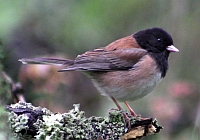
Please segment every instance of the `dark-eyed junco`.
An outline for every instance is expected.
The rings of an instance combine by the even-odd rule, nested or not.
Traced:
[[[73,60],[64,59],[44,58],[39,58],[27,59],[25,58],[18,60],[25,64],[29,63],[40,64],[51,64],[65,66],[65,68],[60,70],[60,72],[67,71],[80,71],[86,74],[90,78],[91,78],[94,84],[101,93],[102,95],[109,96],[115,103],[119,109],[122,109],[116,101],[121,101],[125,103],[132,115],[136,116],[135,112],[131,108],[126,101],[132,101],[141,98],[151,92],[155,87],[165,76],[168,69],[168,59],[170,52],[180,52],[177,48],[173,46],[173,41],[171,36],[164,30],[160,28],[152,28],[137,32],[134,34],[120,39],[113,42],[105,47],[103,47],[85,52],[84,54],[79,55]]]

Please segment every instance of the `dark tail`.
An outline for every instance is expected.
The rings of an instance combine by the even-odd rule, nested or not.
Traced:
[[[58,66],[64,65],[69,66],[74,64],[74,60],[64,59],[47,58],[33,58],[31,59],[27,58],[23,58],[18,60],[24,64],[40,64],[55,65],[60,65]]]

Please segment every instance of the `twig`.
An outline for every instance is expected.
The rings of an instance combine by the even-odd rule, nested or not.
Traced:
[[[1,73],[3,77],[11,86],[11,91],[14,102],[15,103],[20,102],[18,101],[25,102],[26,102],[23,93],[24,95],[24,92],[21,84],[19,83],[12,82],[14,81],[3,71]]]

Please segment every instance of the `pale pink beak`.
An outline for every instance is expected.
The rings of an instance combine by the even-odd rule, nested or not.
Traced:
[[[166,49],[171,52],[179,52],[179,51],[175,46],[171,45],[166,48]]]

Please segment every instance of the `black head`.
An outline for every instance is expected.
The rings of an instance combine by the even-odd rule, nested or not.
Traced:
[[[158,53],[165,51],[167,51],[167,47],[173,45],[173,41],[171,36],[164,30],[160,28],[150,28],[152,29],[148,29],[140,31],[134,34],[133,36],[136,40],[139,45],[143,48],[149,51],[149,52]],[[169,50],[168,52],[170,52]]]
[[[178,52],[179,50],[173,46],[173,41],[171,36],[164,30],[160,28],[150,28],[152,29],[148,29],[140,31],[134,34],[133,36],[136,40],[139,45],[144,49],[146,49],[149,53],[156,61],[160,70],[162,75],[160,76],[164,77],[167,71],[168,67],[168,57],[170,52]]]

